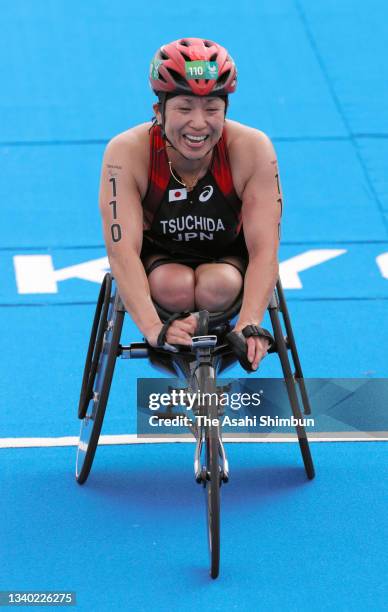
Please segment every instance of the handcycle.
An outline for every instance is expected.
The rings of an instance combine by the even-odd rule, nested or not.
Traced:
[[[219,392],[216,381],[217,375],[238,360],[226,337],[231,328],[230,322],[241,308],[241,295],[224,313],[197,313],[198,321],[197,333],[192,339],[192,346],[172,351],[152,347],[145,341],[124,345],[120,343],[125,311],[114,278],[107,272],[101,285],[92,327],[83,376],[77,417],[82,420],[76,460],[76,479],[79,484],[85,483],[91,470],[102,426],[117,358],[148,358],[151,364],[176,376],[185,383],[184,390],[208,399],[192,407],[194,414],[206,418],[192,421],[189,427],[196,440],[194,459],[194,473],[196,482],[202,486],[205,492],[207,515],[207,528],[210,559],[210,576],[215,579],[219,575],[220,557],[220,485],[229,481],[229,466],[222,438],[219,407],[209,399]],[[307,478],[313,480],[315,473],[305,428],[300,423],[302,418],[301,403],[305,414],[312,414],[281,282],[279,278],[268,307],[275,342],[272,351],[279,355],[288,397],[293,415],[297,420],[296,431]],[[168,321],[172,314],[154,303],[162,322]],[[158,413],[158,418],[171,417],[171,411]],[[293,373],[288,353],[290,353],[294,368]],[[280,314],[283,320],[283,329]]]

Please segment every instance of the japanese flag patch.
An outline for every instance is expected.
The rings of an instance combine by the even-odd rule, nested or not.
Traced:
[[[187,191],[186,187],[181,189],[170,189],[169,192],[169,202],[173,202],[187,199]]]

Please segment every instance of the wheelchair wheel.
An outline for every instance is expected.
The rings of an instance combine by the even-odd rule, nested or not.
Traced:
[[[115,310],[116,294],[115,290],[112,296],[109,292],[107,315],[103,318],[104,307],[102,307],[96,335],[98,341],[99,330],[103,328],[100,350],[98,354],[92,349],[93,356],[87,385],[87,393],[89,393],[89,399],[82,422],[76,460],[76,479],[79,484],[83,484],[87,479],[92,466],[102,426],[115,366],[124,316],[124,312]],[[95,372],[93,373],[93,363],[95,359]],[[108,280],[105,289],[109,286]],[[90,382],[92,374],[94,379]],[[103,305],[106,303],[104,299]]]
[[[205,494],[208,541],[210,561],[210,575],[213,579],[217,578],[219,574],[220,558],[220,497],[221,475],[219,463],[219,426],[213,424],[214,420],[218,418],[218,407],[210,400],[208,405],[204,407],[203,414],[210,419],[210,424],[205,424],[205,448],[206,470],[206,477],[203,482]],[[196,376],[198,387],[201,393],[215,393],[215,378],[214,369],[206,365],[200,365],[196,372]]]
[[[213,579],[217,578],[219,574],[220,558],[220,486],[221,482],[219,466],[218,439],[210,434],[205,440],[206,447],[207,475],[208,480],[205,483],[207,517],[208,537],[210,560],[210,574]]]
[[[93,386],[95,378],[104,335],[106,330],[109,301],[111,296],[112,280],[111,274],[107,273],[105,276],[101,285],[93,322],[83,375],[78,411],[78,418],[83,419],[85,416],[89,402],[93,395]]]

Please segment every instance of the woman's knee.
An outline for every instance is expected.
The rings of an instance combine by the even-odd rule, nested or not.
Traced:
[[[195,297],[196,307],[212,311],[221,311],[229,307],[235,300],[241,291],[243,284],[243,280],[241,275],[238,270],[227,264],[212,264],[210,265],[197,268],[196,274]]]
[[[194,295],[195,279],[194,271],[186,266],[175,264],[165,264],[154,269],[149,275],[148,279],[150,287],[151,295],[159,304],[170,311],[193,310],[195,304]]]

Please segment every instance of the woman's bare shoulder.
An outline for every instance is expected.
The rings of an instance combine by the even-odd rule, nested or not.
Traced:
[[[149,130],[151,126],[151,122],[147,122],[128,129],[118,134],[111,139],[108,144],[108,147],[126,147],[130,150],[139,152],[148,150],[149,144]]]
[[[226,139],[234,185],[239,198],[241,197],[248,179],[252,174],[255,167],[270,156],[272,161],[277,159],[273,149],[272,144],[268,136],[262,131],[234,121],[228,120],[226,123]]]
[[[234,145],[241,146],[241,144],[247,141],[254,139],[264,141],[269,139],[267,135],[262,131],[260,130],[233,120],[226,120],[225,124],[226,130],[226,139],[228,148]]]

